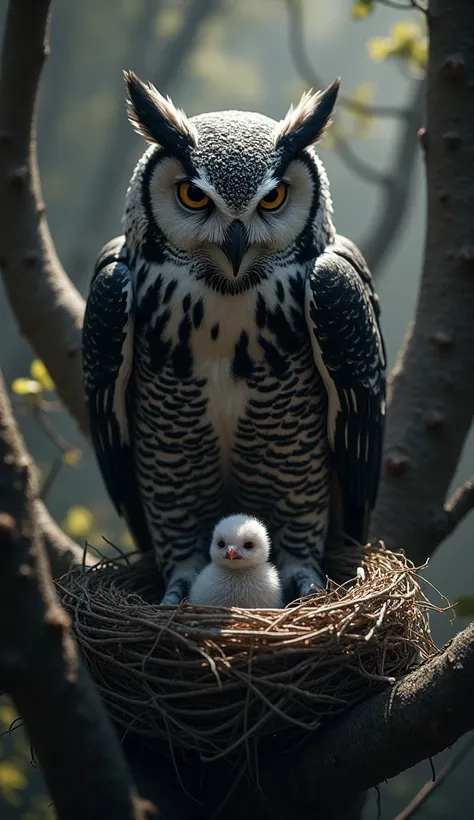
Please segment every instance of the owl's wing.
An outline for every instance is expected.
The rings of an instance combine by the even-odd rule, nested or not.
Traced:
[[[140,498],[132,451],[130,415],[132,386],[134,314],[134,301],[132,281],[127,262],[127,252],[124,237],[120,236],[105,245],[97,260],[85,311],[82,344],[83,377],[92,438],[97,459],[109,494],[119,514],[124,517],[140,549],[147,550],[152,548]]]
[[[316,260],[306,283],[305,308],[315,362],[326,387],[328,398],[327,432],[340,492],[344,533],[362,543],[366,542],[369,514],[375,503],[379,483],[385,414],[385,375],[386,361],[384,345],[379,325],[379,307],[369,270],[362,255],[354,243],[344,237],[337,236],[334,244],[329,246]]]

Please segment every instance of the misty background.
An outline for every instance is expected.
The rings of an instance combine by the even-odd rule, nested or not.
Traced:
[[[134,166],[146,145],[127,123],[122,69],[133,69],[144,80],[150,80],[188,114],[230,108],[257,110],[279,120],[307,87],[293,65],[288,44],[288,15],[285,0],[83,0],[80,4],[59,0],[53,4],[51,52],[44,71],[39,107],[38,144],[41,175],[50,228],[62,262],[81,294],[86,295],[96,256],[104,243],[119,233],[125,191]],[[351,14],[352,0],[304,0],[305,41],[314,69],[326,85],[339,75],[345,95],[373,91],[373,103],[405,106],[410,101],[413,79],[407,69],[391,61],[373,62],[366,47],[369,38],[386,34],[392,24],[402,19],[417,19],[413,13],[378,6],[365,20],[355,21]],[[376,272],[389,365],[393,366],[414,310],[422,260],[425,224],[425,192],[421,153],[418,149],[400,235]],[[48,495],[48,507],[58,522],[65,522],[71,507],[87,508],[94,518],[87,537],[99,547],[101,534],[120,544],[128,542],[122,525],[109,502],[92,453],[67,414],[53,411],[48,417],[69,443],[83,452],[76,466],[63,466]],[[381,189],[357,177],[341,160],[330,138],[318,148],[331,182],[337,229],[363,246],[380,213]],[[474,594],[474,550],[471,518],[467,517],[431,560],[425,575],[452,603],[461,595]],[[20,761],[22,754],[18,732],[13,739],[0,737],[0,816],[6,820],[54,817],[47,798],[30,796],[43,788],[35,768],[26,769],[28,801],[8,777],[2,780],[2,761]],[[395,119],[374,119],[364,125],[344,112],[339,123],[356,154],[376,168],[393,172],[392,159],[401,126]],[[474,793],[469,758],[451,775],[419,812],[419,818],[456,818],[470,815]],[[34,353],[20,333],[2,290],[0,296],[0,364],[8,385],[18,376],[28,376]],[[382,820],[393,818],[432,774],[427,761],[380,787]],[[16,395],[14,401],[26,442],[44,475],[58,452]],[[436,616],[431,620],[435,642],[440,645],[466,624],[465,619]],[[456,477],[455,487],[470,477],[474,470],[474,440],[471,435]],[[365,820],[377,818],[377,797],[371,793],[364,815]],[[438,772],[452,753],[447,752],[434,760]],[[6,0],[0,0],[0,14],[2,29],[6,10]],[[9,717],[8,706],[0,706],[0,719]]]

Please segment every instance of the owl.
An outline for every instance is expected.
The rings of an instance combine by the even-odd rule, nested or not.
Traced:
[[[340,81],[317,93],[307,92],[279,123],[262,114],[231,110],[190,117],[131,72],[125,73],[129,120],[149,145],[134,171],[126,195],[122,235],[107,244],[98,257],[88,297],[83,332],[83,373],[93,444],[108,492],[142,551],[152,550],[166,586],[162,604],[178,604],[187,594],[207,559],[211,535],[218,520],[241,511],[265,522],[272,542],[272,561],[277,565],[287,601],[316,592],[326,586],[322,565],[329,527],[351,541],[363,542],[378,489],[385,410],[385,358],[377,299],[365,260],[354,243],[335,232],[329,182],[315,145],[328,128]]]

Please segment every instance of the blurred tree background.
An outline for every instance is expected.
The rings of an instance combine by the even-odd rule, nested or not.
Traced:
[[[410,130],[412,150],[399,151],[403,119],[367,115],[365,105],[390,106],[404,110],[413,103],[413,89],[421,77],[427,48],[423,17],[402,0],[375,5],[371,0],[237,0],[83,0],[79,3],[55,0],[52,28],[52,51],[42,83],[38,131],[39,159],[50,226],[65,268],[85,296],[96,255],[104,243],[119,232],[126,183],[144,146],[126,121],[122,69],[131,68],[192,115],[202,111],[235,108],[258,110],[278,120],[311,83],[327,83],[340,75],[347,105],[341,106],[334,129],[319,150],[331,180],[337,229],[365,247],[385,210],[390,233],[395,219],[399,227],[393,245],[383,241],[375,269],[390,367],[401,344],[414,307],[421,262],[425,209],[421,156],[413,145],[423,112]],[[130,542],[106,495],[94,458],[69,417],[58,407],[46,373],[20,334],[3,293],[0,302],[0,361],[7,382],[14,385],[14,401],[29,450],[39,465],[50,512],[81,544],[86,539],[106,553],[103,536],[123,548]],[[0,815],[3,820],[40,820],[55,816],[21,731],[7,732],[15,716],[7,700],[0,701],[0,781]],[[472,525],[467,518],[426,569],[425,576],[452,601],[473,591]],[[467,817],[472,810],[473,788],[467,759],[419,812],[420,818]],[[398,813],[431,773],[425,762],[381,787],[381,818],[388,820]],[[436,616],[432,624],[435,641],[440,645],[467,622]],[[471,435],[454,485],[462,484],[472,472],[474,441]],[[387,179],[399,180],[405,172],[408,194],[397,214],[396,189],[391,200]],[[363,817],[377,818],[377,796],[371,794]],[[435,761],[438,771],[451,753],[444,753]],[[3,26],[7,2],[0,0],[0,18]]]

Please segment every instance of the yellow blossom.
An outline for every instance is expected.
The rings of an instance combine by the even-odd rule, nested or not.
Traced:
[[[18,805],[20,801],[18,792],[25,788],[27,782],[25,776],[19,767],[8,761],[0,761],[0,793],[5,800],[12,805]]]
[[[393,51],[390,38],[386,37],[373,37],[368,40],[367,45],[368,52],[371,59],[378,62],[385,60]]]
[[[12,390],[16,395],[28,396],[37,395],[43,392],[42,385],[34,379],[22,378],[17,378],[12,383]]]
[[[72,506],[68,511],[65,519],[63,523],[63,527],[68,534],[74,537],[86,537],[91,531],[94,524],[94,518],[91,512],[83,506]]]
[[[355,0],[352,6],[352,17],[358,20],[366,18],[373,8],[373,0]]]
[[[71,449],[65,452],[64,451],[62,458],[63,462],[69,466],[74,466],[78,463],[82,456],[81,450],[77,449]]]
[[[55,385],[51,378],[49,373],[44,364],[41,360],[35,358],[30,367],[30,373],[33,379],[39,382],[42,387],[45,391],[51,391],[55,389]]]

